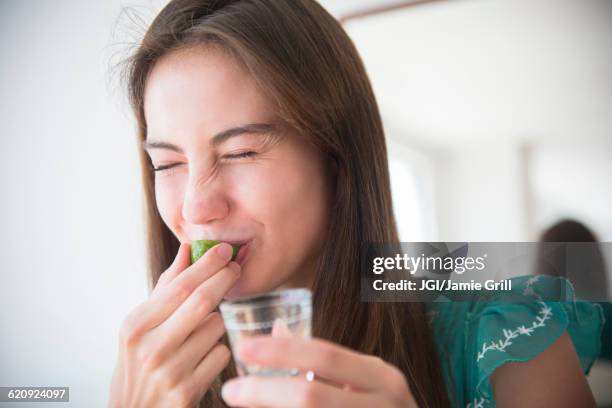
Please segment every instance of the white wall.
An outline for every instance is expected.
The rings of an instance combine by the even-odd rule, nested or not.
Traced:
[[[612,200],[609,177],[612,151],[612,51],[609,40],[612,36],[612,2],[599,0],[572,1],[568,0],[466,0],[462,1],[438,1],[394,12],[348,22],[346,28],[361,54],[373,84],[385,123],[390,130],[387,135],[409,150],[423,153],[435,167],[435,182],[438,234],[441,240],[459,239],[484,240],[534,240],[541,230],[563,215],[580,216],[606,241],[612,240],[610,215],[607,204]],[[580,195],[570,194],[564,185],[574,183]],[[411,156],[404,156],[406,162],[412,162]]]
[[[490,141],[467,143],[444,150],[440,150],[435,156],[435,170],[436,178],[439,231],[441,241],[525,241],[524,204],[521,175],[521,151],[514,143]]]
[[[609,40],[612,36],[612,2],[605,0],[463,0],[459,1],[437,1],[394,12],[348,22],[346,28],[360,51],[370,74],[383,113],[403,131],[405,139],[425,144],[446,146],[468,140],[498,140],[505,139],[612,137],[612,53]]]
[[[594,138],[582,137],[577,140],[560,140],[535,143],[532,147],[529,156],[529,166],[532,177],[530,185],[534,218],[533,223],[536,231],[546,228],[561,218],[570,217],[581,220],[593,230],[601,241],[612,242],[612,134],[607,138]]]
[[[406,242],[428,241],[433,242],[438,241],[438,220],[436,212],[435,169],[433,160],[426,154],[416,149],[410,149],[393,138],[393,132],[387,129],[389,170],[394,211],[400,240]]]
[[[146,296],[142,242],[141,195],[134,134],[129,113],[111,84],[107,85],[110,55],[117,50],[110,35],[120,11],[120,1],[3,2],[0,6],[0,94],[3,98],[0,108],[1,137],[0,162],[0,184],[3,190],[0,205],[0,270],[2,281],[0,288],[0,386],[71,386],[70,403],[61,406],[90,407],[105,405],[116,349],[117,329],[125,314]]]

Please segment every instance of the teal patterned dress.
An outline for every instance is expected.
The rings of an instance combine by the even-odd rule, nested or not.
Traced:
[[[469,408],[482,407],[496,407],[490,381],[491,376],[496,369],[508,362],[524,362],[534,357],[553,343],[566,331],[572,339],[584,373],[588,373],[601,348],[601,334],[605,318],[600,304],[575,299],[572,285],[564,278],[541,275],[513,277],[511,294],[520,298],[509,303],[494,292],[484,301],[448,301],[443,292],[438,301],[426,303],[427,311],[439,353],[452,406]],[[545,299],[556,299],[550,295],[551,288],[564,286],[564,300],[551,302]]]

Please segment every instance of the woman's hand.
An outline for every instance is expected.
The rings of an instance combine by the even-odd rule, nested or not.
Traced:
[[[399,369],[377,357],[362,354],[321,339],[308,339],[261,336],[241,340],[238,352],[239,358],[246,364],[253,364],[283,368],[297,368],[302,372],[315,372],[315,380],[307,381],[305,376],[293,377],[268,377],[246,376],[235,378],[225,383],[222,390],[223,399],[231,406],[284,407],[371,407],[382,408],[400,407],[404,408],[417,406],[404,376]]]
[[[200,400],[212,382],[229,362],[231,353],[227,347],[218,341],[225,331],[221,317],[213,310],[240,276],[240,266],[234,262],[229,262],[232,254],[231,245],[222,242],[210,250],[190,267],[190,245],[182,244],[173,263],[161,276],[149,299],[139,306],[128,315],[121,327],[118,357],[112,380],[110,402],[110,407],[183,407],[192,406]]]

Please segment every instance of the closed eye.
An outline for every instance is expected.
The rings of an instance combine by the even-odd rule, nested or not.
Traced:
[[[152,171],[155,172],[166,170],[172,168],[181,164],[182,163],[170,163],[172,164],[163,165],[156,167],[152,168]]]
[[[243,152],[234,154],[228,154],[223,156],[223,158],[230,159],[230,160],[235,159],[251,158],[257,155],[257,153],[253,151],[245,151],[247,152]]]
[[[230,154],[224,155],[223,158],[231,160],[249,158],[257,156],[257,152],[252,151],[240,152],[242,153]],[[153,167],[152,170],[153,172],[157,172],[165,170],[172,168],[181,164],[182,163],[170,163],[172,164],[162,165],[157,167]]]

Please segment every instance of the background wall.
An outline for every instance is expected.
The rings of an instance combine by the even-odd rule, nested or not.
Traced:
[[[0,385],[71,386],[69,407],[105,406],[115,356],[118,326],[127,312],[147,296],[142,241],[141,196],[135,139],[127,107],[122,106],[114,85],[108,84],[109,58],[119,47],[113,46],[112,29],[120,11],[120,1],[68,1],[4,2],[0,3],[0,96],[0,115],[2,147],[0,151],[0,185],[2,189],[0,204],[0,267],[2,282],[0,286]]]
[[[387,131],[396,214],[403,240],[478,240],[519,241],[536,239],[541,230],[562,216],[575,216],[586,222],[605,241],[612,241],[611,176],[612,132],[612,2],[601,0],[465,0],[438,2],[347,23],[346,27],[363,57],[375,89]],[[62,1],[44,2],[0,1],[0,92],[1,96],[0,209],[0,328],[0,385],[71,386],[71,406],[105,406],[116,352],[117,330],[126,313],[146,297],[139,173],[133,123],[112,68],[165,1]],[[321,3],[338,16],[348,10],[343,0],[326,0]]]
[[[516,241],[537,240],[542,231],[561,218],[573,217],[586,223],[602,241],[612,241],[612,214],[608,209],[612,194],[612,159],[612,53],[609,41],[612,36],[612,2],[597,0],[578,2],[566,0],[468,1],[437,1],[347,22],[346,28],[361,53],[375,89],[393,151],[400,147],[420,157],[419,164],[404,154],[404,164],[417,174],[417,184],[434,184],[434,194],[419,194],[422,210],[418,217],[431,218],[430,212],[434,211],[435,227],[422,228],[419,223],[399,221],[402,234],[406,237],[417,235],[445,241]],[[396,188],[396,200],[415,196],[411,188]],[[428,162],[430,177],[424,177],[422,162]]]

